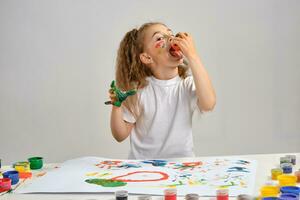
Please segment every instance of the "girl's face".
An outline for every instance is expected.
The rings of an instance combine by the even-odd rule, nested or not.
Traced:
[[[144,54],[144,61],[142,58],[142,62],[144,62],[147,58],[146,62],[150,67],[154,66],[171,67],[178,67],[183,61],[182,55],[179,53],[175,54],[171,52],[170,54],[171,45],[171,41],[174,36],[172,31],[167,27],[161,24],[155,24],[157,25],[153,25],[146,30],[144,37],[144,52],[141,54]]]

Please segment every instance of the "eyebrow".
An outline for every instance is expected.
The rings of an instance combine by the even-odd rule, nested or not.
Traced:
[[[153,39],[153,36],[157,34],[157,33],[161,33],[165,35],[165,34],[160,31],[157,31],[153,33],[152,37]],[[172,30],[171,29],[167,29],[167,31],[172,32]]]

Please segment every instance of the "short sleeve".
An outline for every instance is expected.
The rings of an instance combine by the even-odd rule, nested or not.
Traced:
[[[135,123],[136,121],[135,117],[133,115],[125,106],[121,106],[123,113],[122,112],[123,116],[123,120],[130,123]]]
[[[192,111],[195,111],[196,108],[198,108],[198,103],[197,105],[198,98],[196,92],[196,88],[193,77],[191,74],[190,76],[189,76],[184,79],[185,85],[185,87],[187,91],[190,101],[190,107]]]

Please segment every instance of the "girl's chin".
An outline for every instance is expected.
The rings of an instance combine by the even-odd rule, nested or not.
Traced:
[[[179,65],[183,64],[183,58],[176,58],[172,61],[175,63]]]
[[[168,53],[167,52],[166,58],[167,56],[167,62],[169,63],[168,65],[176,66],[184,64],[183,63],[183,57],[177,57],[173,56]]]
[[[183,62],[183,56],[179,57],[171,56],[173,55],[168,54],[169,59],[173,61],[182,62]]]

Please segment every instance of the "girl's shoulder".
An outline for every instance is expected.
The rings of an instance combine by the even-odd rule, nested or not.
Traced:
[[[160,88],[167,88],[169,91],[170,86],[175,89],[177,90],[188,91],[186,90],[190,91],[195,89],[194,79],[192,75],[189,75],[184,78],[180,77],[179,76],[170,81],[162,82],[152,77],[147,77],[144,86],[139,88],[137,91],[138,96],[142,97],[143,96],[147,96],[148,93],[152,93],[157,87]]]
[[[189,87],[193,85],[194,83],[194,79],[192,75],[189,75],[182,80],[182,81],[185,86]]]
[[[163,86],[161,87],[173,85],[179,87],[185,87],[189,88],[193,86],[194,84],[194,79],[192,75],[190,74],[188,74],[185,78],[181,77],[178,76],[170,80],[165,81],[163,80],[159,80],[152,76],[149,76],[145,78],[145,81],[142,87],[138,88],[138,93],[142,93],[146,91],[154,85]]]

